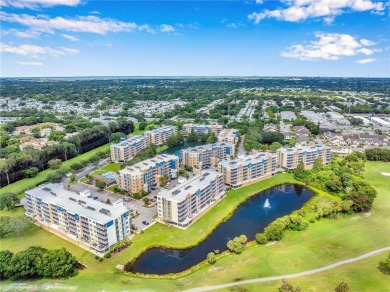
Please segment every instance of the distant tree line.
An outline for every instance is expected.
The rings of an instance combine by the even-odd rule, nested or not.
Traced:
[[[49,162],[54,159],[60,159],[61,161],[65,161],[76,156],[96,148],[109,142],[109,138],[112,133],[120,132],[128,134],[134,131],[134,126],[132,122],[124,119],[111,123],[107,126],[100,125],[80,131],[78,135],[70,138],[68,140],[55,145],[47,146],[39,150],[35,150],[30,147],[26,147],[23,151],[9,155],[9,157],[0,161],[0,187],[4,186],[24,178],[34,176],[39,172],[50,167]]]
[[[379,161],[390,162],[390,149],[374,148],[372,149],[367,149],[366,148],[365,153],[367,160],[372,161]]]

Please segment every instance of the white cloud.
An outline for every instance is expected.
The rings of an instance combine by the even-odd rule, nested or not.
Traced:
[[[0,21],[19,24],[28,27],[32,30],[39,32],[52,33],[56,31],[85,32],[100,34],[104,35],[109,32],[115,32],[140,30],[144,30],[145,25],[140,26],[133,22],[124,22],[106,18],[102,18],[95,16],[78,16],[74,18],[64,17],[58,16],[60,17],[51,18],[45,15],[39,15],[35,16],[24,14],[11,14],[0,11]]]
[[[363,42],[348,34],[326,33],[319,32],[314,35],[319,39],[315,41],[312,41],[308,44],[296,44],[291,46],[285,51],[281,52],[282,57],[297,58],[301,60],[318,60],[322,59],[329,60],[337,60],[343,57],[349,56],[353,56],[358,54],[371,55],[376,52],[380,51],[380,49],[369,49],[364,47],[363,43],[368,44],[374,44],[374,42],[367,40]]]
[[[17,64],[25,66],[41,66],[44,64],[40,62],[24,62],[20,61],[22,62],[16,62]]]
[[[360,42],[363,46],[372,46],[376,44],[375,42],[365,39],[361,39]]]
[[[20,38],[37,38],[40,34],[40,32],[33,30],[27,29],[29,30],[21,30],[13,29],[13,28],[8,30],[8,34],[10,34]]]
[[[76,41],[80,41],[79,40],[78,38],[71,35],[65,34],[60,35],[62,36],[62,37],[74,42]]]
[[[225,26],[229,28],[234,28],[245,27],[245,24],[241,22],[237,23],[233,23],[235,22],[231,23],[230,23]]]
[[[25,8],[36,9],[42,7],[49,7],[61,5],[64,6],[76,6],[81,3],[81,0],[0,0],[0,7],[2,6],[20,8]]]
[[[364,64],[371,63],[376,61],[377,60],[372,58],[370,59],[362,59],[354,62],[361,64]]]
[[[91,14],[102,14],[98,11],[95,10],[93,11],[88,12]]]
[[[297,22],[312,18],[323,18],[326,23],[331,23],[337,15],[352,11],[354,12],[369,11],[376,13],[382,14],[385,8],[384,2],[375,2],[371,0],[287,0],[282,2],[286,4],[288,7],[274,10],[265,10],[261,12],[255,12],[247,16],[256,24],[266,18],[274,18],[278,20],[293,22]]]
[[[162,24],[160,27],[160,31],[163,32],[171,33],[175,31],[174,27],[171,25],[166,24]]]
[[[0,43],[0,52],[3,53],[9,53],[24,56],[38,57],[40,55],[47,55],[56,56],[74,54],[79,53],[79,50],[65,47],[61,47],[56,49],[54,49],[50,47],[44,47],[35,45],[25,44],[17,46],[13,46],[8,44],[2,43]]]
[[[263,0],[256,0],[256,4],[263,4]]]

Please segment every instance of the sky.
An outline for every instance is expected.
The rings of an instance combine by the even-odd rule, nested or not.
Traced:
[[[0,57],[1,77],[111,76],[320,76],[343,77],[390,77],[390,5],[388,1],[372,0],[288,0],[174,1],[153,1],[113,0],[109,1],[77,0],[0,0],[0,20],[1,24]]]

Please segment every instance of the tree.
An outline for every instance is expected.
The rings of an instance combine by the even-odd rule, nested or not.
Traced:
[[[270,150],[274,152],[277,152],[275,151],[283,146],[281,143],[277,142],[273,142],[269,147]]]
[[[355,212],[366,212],[370,210],[372,206],[373,201],[366,195],[355,191],[352,191],[350,194],[345,197],[346,200],[350,200],[353,202],[352,209]]]
[[[10,267],[10,272],[11,276],[10,277],[12,280],[29,278],[38,276],[38,270],[36,266],[37,260],[41,258],[46,251],[46,249],[40,247],[32,246],[26,250],[16,253],[12,258],[9,265]]]
[[[321,171],[323,167],[324,166],[323,161],[321,157],[317,157],[314,162],[313,169],[315,171]]]
[[[47,175],[46,180],[47,182],[56,183],[61,181],[62,177],[62,176],[58,171],[54,171],[56,172],[53,172]]]
[[[238,254],[242,253],[242,252],[245,248],[245,243],[247,242],[247,238],[245,235],[240,235],[239,237],[235,237],[232,241],[231,239],[227,244],[227,247],[230,251],[235,253]]]
[[[140,131],[144,131],[146,129],[147,123],[145,122],[140,122],[139,125],[139,129]]]
[[[350,289],[348,284],[344,282],[341,282],[335,289],[336,292],[346,292],[350,291]]]
[[[265,234],[261,233],[259,233],[255,235],[255,238],[257,243],[262,245],[267,243],[268,241],[268,240]]]
[[[207,258],[208,263],[210,264],[214,264],[216,261],[216,257],[214,253],[213,252],[209,252],[211,253],[208,253]]]
[[[390,274],[390,252],[388,256],[386,259],[385,259],[379,262],[379,266],[378,267],[380,271],[386,274]],[[1,259],[0,261],[1,263]]]
[[[292,285],[288,283],[286,279],[282,279],[282,286],[278,288],[278,291],[281,292],[294,292],[294,289]]]
[[[74,271],[75,265],[77,262],[76,258],[64,248],[56,249],[47,251],[41,258],[37,259],[36,268],[37,266],[37,273],[41,276],[47,277],[62,278],[70,276]]]
[[[0,279],[6,279],[10,277],[10,262],[13,256],[13,253],[7,250],[1,250],[0,253]]]
[[[274,142],[277,142],[282,143],[284,139],[284,135],[282,133],[276,132],[261,132],[261,142],[263,143],[270,144]]]
[[[106,183],[102,181],[98,180],[96,180],[95,185],[95,186],[101,190],[102,190],[106,187]]]
[[[209,144],[211,144],[216,142],[217,140],[217,138],[214,132],[212,132],[208,135],[207,142]]]
[[[16,194],[11,192],[7,192],[0,195],[0,210],[2,210],[6,207],[9,210],[13,208],[19,201],[19,199]]]
[[[188,134],[187,139],[188,142],[197,142],[199,138],[197,133],[192,129],[190,133]]]
[[[15,217],[10,219],[8,225],[9,223],[9,230],[16,233],[18,236],[18,238],[20,238],[23,232],[31,227],[31,221],[25,216],[21,216],[19,217]]]
[[[170,135],[167,140],[167,143],[168,147],[173,147],[177,145],[178,143],[176,136],[177,135]]]
[[[61,159],[51,159],[53,160],[49,160],[48,163],[49,168],[54,169],[59,169],[61,166]]]
[[[24,171],[24,176],[27,178],[34,177],[38,174],[39,170],[37,167],[32,167]]]
[[[304,178],[305,176],[305,171],[303,161],[301,161],[297,166],[294,173],[294,177],[295,179],[300,180]]]
[[[327,182],[326,185],[327,189],[331,192],[335,193],[339,193],[343,188],[343,186],[340,180],[336,177]]]
[[[119,132],[115,132],[117,133],[112,133],[110,136],[110,142],[113,143],[118,143],[121,139],[122,138],[126,138],[126,134]]]
[[[144,203],[147,205],[149,203],[150,199],[146,197],[144,198],[143,199]]]

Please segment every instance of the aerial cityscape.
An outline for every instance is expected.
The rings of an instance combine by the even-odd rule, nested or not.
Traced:
[[[0,4],[1,37],[0,110],[0,291],[7,291],[322,291],[390,291],[390,223],[390,5],[380,0],[246,1],[162,1],[2,0]]]

